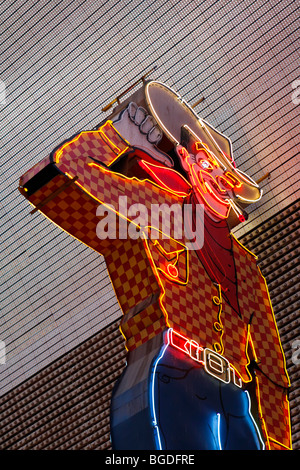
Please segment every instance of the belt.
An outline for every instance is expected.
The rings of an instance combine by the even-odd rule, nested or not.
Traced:
[[[170,328],[168,331],[169,340],[169,344],[174,347],[187,354],[190,358],[203,365],[204,369],[208,374],[225,383],[233,383],[236,387],[242,388],[242,381],[233,367],[225,357],[208,348],[203,348],[195,341],[187,338]]]

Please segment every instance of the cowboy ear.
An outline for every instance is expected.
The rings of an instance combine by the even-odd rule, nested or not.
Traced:
[[[181,145],[177,145],[175,148],[176,153],[184,170],[187,172],[189,172],[189,168],[191,163],[192,163],[192,156],[190,155],[185,147]]]

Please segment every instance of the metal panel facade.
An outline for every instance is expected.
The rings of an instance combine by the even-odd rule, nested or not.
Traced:
[[[1,310],[0,339],[6,343],[6,364],[0,364],[1,396],[6,393],[120,317],[121,313],[102,258],[61,231],[38,213],[30,216],[30,207],[17,191],[19,176],[48,154],[57,144],[83,129],[91,129],[106,116],[100,109],[150,69],[157,67],[150,77],[170,85],[191,104],[205,98],[195,109],[206,120],[231,138],[237,166],[256,180],[270,174],[261,184],[264,191],[263,197],[250,211],[249,221],[234,231],[238,237],[249,233],[299,198],[299,146],[297,132],[299,106],[297,99],[292,99],[293,87],[300,75],[297,52],[299,7],[292,1],[201,1],[175,0],[168,2],[159,0],[103,1],[9,1],[2,13],[1,52],[1,83],[4,95],[0,103],[2,151],[2,191]],[[275,264],[267,280],[278,277]],[[289,341],[285,348],[291,349]],[[293,254],[298,246],[293,245]]]

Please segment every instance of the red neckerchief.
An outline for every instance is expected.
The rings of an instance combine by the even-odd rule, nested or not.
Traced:
[[[232,240],[226,220],[221,220],[217,222],[213,221],[204,210],[204,226],[200,227],[200,230],[204,230],[204,239],[203,246],[195,249],[198,257],[212,281],[221,287],[222,298],[232,307],[237,314],[241,317],[241,313],[238,305],[237,282],[235,263],[232,245]],[[194,232],[195,226],[196,205],[197,201],[195,196],[192,192],[186,199],[186,203],[192,204],[192,220],[190,220],[190,212],[187,211],[188,216],[186,221]]]

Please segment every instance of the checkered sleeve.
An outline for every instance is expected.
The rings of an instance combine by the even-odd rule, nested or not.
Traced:
[[[256,281],[257,307],[252,319],[250,329],[251,341],[257,366],[256,374],[257,386],[256,392],[263,426],[266,436],[266,440],[270,449],[291,449],[291,443],[289,405],[287,397],[287,392],[289,385],[289,380],[286,369],[285,360],[267,287],[266,282],[258,267],[253,274]]]
[[[53,153],[53,161],[60,167],[62,163],[66,164],[66,163],[74,160],[79,157],[89,157],[94,159],[107,165],[110,165],[129,149],[129,144],[115,129],[111,121],[106,121],[100,128],[94,131],[83,131],[73,137],[58,147]]]

